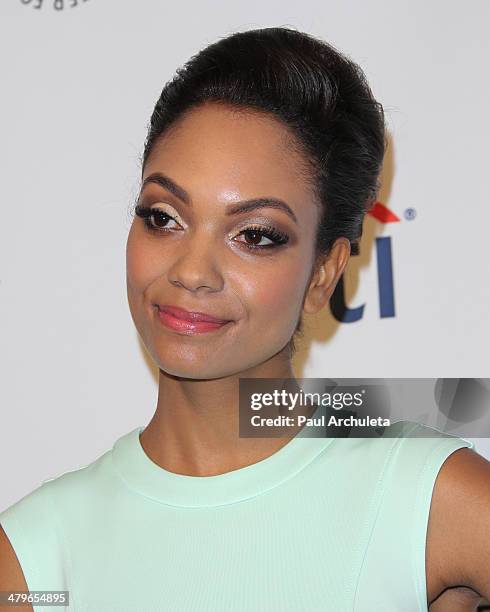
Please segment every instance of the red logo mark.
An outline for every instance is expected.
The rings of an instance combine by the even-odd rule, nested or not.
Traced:
[[[382,223],[399,222],[400,218],[397,216],[388,208],[380,202],[376,201],[372,207],[367,211],[367,213]]]

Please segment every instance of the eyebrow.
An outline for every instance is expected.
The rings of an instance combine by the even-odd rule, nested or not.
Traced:
[[[295,214],[288,204],[279,198],[269,197],[261,197],[242,201],[233,204],[226,207],[225,212],[226,216],[241,214],[263,208],[272,208],[282,210],[297,223],[297,218]],[[166,189],[188,206],[192,206],[192,202],[188,193],[172,179],[159,171],[148,176],[143,182],[141,190],[148,184],[157,184]]]

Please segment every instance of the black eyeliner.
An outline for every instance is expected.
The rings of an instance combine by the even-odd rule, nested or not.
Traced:
[[[271,226],[252,225],[243,229],[238,235],[255,232],[273,241],[273,243],[268,245],[256,245],[243,243],[246,248],[251,251],[259,251],[272,250],[285,244],[289,241],[289,236]],[[164,227],[158,228],[151,223],[151,217],[158,214],[169,220],[177,221],[170,215],[164,211],[158,209],[158,208],[146,206],[139,204],[135,207],[135,214],[139,217],[143,219],[145,225],[148,230],[155,233],[168,231]]]

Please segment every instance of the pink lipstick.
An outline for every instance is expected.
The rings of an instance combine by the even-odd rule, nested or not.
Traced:
[[[232,321],[224,319],[220,319],[209,314],[200,312],[186,310],[175,306],[165,305],[157,305],[158,318],[165,326],[176,331],[184,332],[190,334],[207,332],[219,329]]]

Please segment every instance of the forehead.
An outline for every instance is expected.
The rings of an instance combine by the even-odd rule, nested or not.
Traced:
[[[305,206],[305,199],[312,200],[313,194],[307,172],[307,161],[298,148],[298,142],[288,127],[274,117],[247,109],[240,110],[217,103],[208,103],[189,111],[156,142],[144,168],[143,178],[157,171],[165,173],[182,186],[193,196],[216,198],[228,193],[231,200],[236,193],[236,200],[248,197],[272,196],[284,198],[293,206]]]

